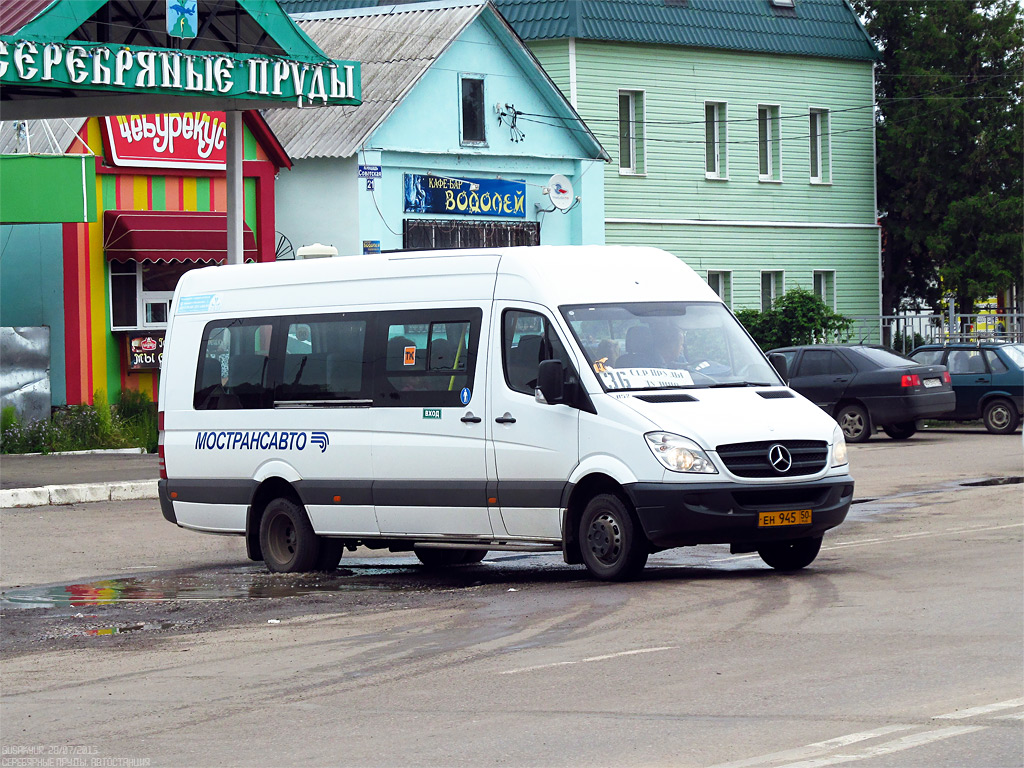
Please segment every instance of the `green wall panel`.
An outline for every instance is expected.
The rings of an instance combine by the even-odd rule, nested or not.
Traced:
[[[95,160],[89,155],[0,155],[0,223],[50,223],[95,221],[96,212],[95,195]],[[46,189],[45,194],[25,193],[35,189]]]

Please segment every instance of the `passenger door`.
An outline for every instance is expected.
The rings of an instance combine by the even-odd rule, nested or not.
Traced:
[[[795,375],[791,380],[791,386],[803,395],[830,413],[835,405],[842,397],[854,374],[853,366],[832,349],[805,349],[800,358]]]
[[[540,308],[499,302],[495,304],[492,317],[494,331],[491,338],[488,416],[497,482],[496,496],[505,530],[510,536],[558,540],[561,536],[561,502],[567,480],[579,461],[578,435],[580,413],[577,408],[564,404],[551,405],[538,402],[535,396],[538,362],[548,359],[561,359],[568,372],[575,368],[549,316]]]
[[[981,351],[977,349],[954,349],[949,352],[946,364],[950,374],[952,386],[956,394],[956,408],[953,415],[958,418],[975,418],[979,416],[979,406],[981,398],[986,394],[991,385],[991,377]]]
[[[372,444],[373,498],[379,528],[382,533],[430,534],[450,536],[491,536],[488,508],[485,430],[485,400],[483,368],[477,353],[484,329],[483,310],[479,307],[387,312],[380,314],[375,342],[374,379],[375,431]]]

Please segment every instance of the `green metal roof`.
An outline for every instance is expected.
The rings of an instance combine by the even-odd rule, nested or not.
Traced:
[[[576,38],[580,39],[700,47],[788,55],[796,55],[872,61],[879,58],[879,54],[847,0],[795,0],[792,8],[777,7],[769,0],[493,0],[494,4],[519,35],[526,40]],[[279,0],[289,14],[357,6],[394,5],[394,0]]]

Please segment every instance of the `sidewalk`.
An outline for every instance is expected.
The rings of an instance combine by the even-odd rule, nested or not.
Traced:
[[[24,507],[69,504],[93,501],[157,498],[158,458],[155,454],[126,453],[113,451],[51,455],[22,455],[14,454],[0,456],[0,508]]]

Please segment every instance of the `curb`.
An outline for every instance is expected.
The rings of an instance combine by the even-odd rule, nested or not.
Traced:
[[[45,453],[24,453],[4,454],[10,457],[16,457],[20,456],[29,457],[52,456],[70,456],[93,455],[146,455],[146,449],[139,447],[137,448],[111,449],[99,449],[75,451],[61,451]]]
[[[107,483],[93,483],[69,485],[53,485],[38,487],[0,490],[0,508],[4,509],[54,505],[65,505],[90,502],[147,499],[158,499],[157,480]]]

